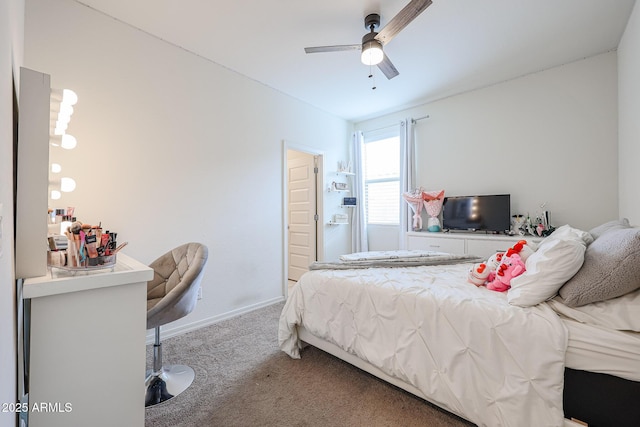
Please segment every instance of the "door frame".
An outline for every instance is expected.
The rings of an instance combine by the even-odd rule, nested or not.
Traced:
[[[318,171],[316,183],[316,208],[318,216],[318,220],[316,223],[316,256],[318,260],[323,260],[324,236],[322,224],[324,224],[324,210],[323,206],[324,198],[323,190],[324,186],[324,168],[323,164],[324,156],[324,152],[311,147],[285,140],[282,140],[282,198],[283,202],[282,209],[282,231],[283,229],[282,252],[283,263],[282,270],[282,294],[286,300],[288,297],[288,279],[289,235],[287,226],[288,222],[287,214],[288,210],[288,167],[287,154],[288,150],[303,152],[317,157],[317,163]]]

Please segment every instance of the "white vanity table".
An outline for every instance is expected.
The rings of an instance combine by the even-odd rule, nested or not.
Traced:
[[[85,426],[99,427],[125,426],[129,427],[144,426],[144,398],[146,318],[146,283],[153,278],[153,269],[119,252],[114,269],[85,272],[71,272],[54,268],[44,276],[25,280],[22,291],[29,315],[30,332],[29,343],[29,427]],[[34,404],[43,411],[33,411]]]

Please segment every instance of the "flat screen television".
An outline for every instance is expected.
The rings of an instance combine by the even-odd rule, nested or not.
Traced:
[[[443,205],[443,230],[449,230],[479,231],[494,232],[504,232],[510,229],[510,194],[501,194],[499,195],[459,196],[445,197]]]

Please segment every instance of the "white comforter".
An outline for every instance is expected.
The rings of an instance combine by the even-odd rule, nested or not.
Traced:
[[[556,314],[545,303],[528,309],[509,305],[505,294],[479,288],[465,281],[470,264],[445,266],[311,271],[305,274],[294,288],[282,312],[279,327],[280,348],[294,358],[300,357],[296,325],[303,324],[310,333],[332,343],[421,390],[429,400],[479,425],[494,426],[563,426],[562,403],[564,360],[567,343],[567,331]]]

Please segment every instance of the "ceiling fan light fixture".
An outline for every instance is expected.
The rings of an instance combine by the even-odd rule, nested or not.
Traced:
[[[382,45],[379,41],[375,40],[371,40],[364,43],[362,48],[361,61],[366,65],[376,65],[382,62],[384,58],[384,54],[382,49]]]
[[[432,0],[409,0],[409,3],[402,9],[378,32],[375,31],[380,27],[380,15],[377,13],[371,13],[365,16],[364,25],[369,32],[363,36],[361,44],[342,45],[307,47],[304,49],[306,53],[329,52],[361,50],[361,61],[366,65],[372,66],[376,65],[388,80],[396,77],[399,73],[388,57],[383,52],[382,46],[388,43],[402,30],[408,25],[429,6],[432,4]]]

